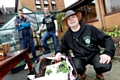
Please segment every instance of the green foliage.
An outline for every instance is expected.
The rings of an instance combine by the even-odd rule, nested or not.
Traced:
[[[111,29],[105,31],[105,33],[112,37],[113,38],[120,37],[120,28],[117,24],[116,26],[111,28]]]
[[[57,68],[57,73],[61,72],[65,73],[69,72],[69,69],[67,64],[66,61],[62,61],[62,62]]]
[[[100,48],[100,53],[101,55],[104,51],[104,48]]]
[[[50,75],[51,71],[52,73],[51,69],[47,69],[46,72],[46,74]]]
[[[115,38],[120,37],[120,26],[116,25],[110,29],[105,30],[104,32],[113,38]],[[104,52],[104,48],[100,48],[100,53],[102,54]],[[116,44],[114,44],[115,46],[116,48]]]
[[[58,24],[58,29],[60,30],[62,26],[63,26],[62,21],[64,17],[64,13],[62,11],[61,13],[57,13],[56,17]]]
[[[16,67],[18,67],[24,65],[25,63],[26,62],[22,61],[20,63],[15,66]]]

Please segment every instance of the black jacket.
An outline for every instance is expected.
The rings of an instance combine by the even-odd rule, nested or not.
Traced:
[[[99,46],[104,47],[105,49],[103,53],[108,55],[112,57],[114,56],[115,52],[115,48],[114,43],[111,37],[107,35],[95,27],[91,25],[87,25],[81,21],[80,20],[80,24],[81,26],[79,36],[78,38],[74,38],[72,35],[72,32],[70,28],[68,29],[62,39],[61,43],[56,52],[57,54],[57,52],[61,52],[61,53],[65,51],[72,50],[75,56],[86,57],[90,57],[90,56],[95,54],[96,53],[100,53],[100,49]]]

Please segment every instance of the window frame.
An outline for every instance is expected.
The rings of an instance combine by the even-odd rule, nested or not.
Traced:
[[[107,13],[107,8],[106,7],[105,0],[103,0],[103,3],[105,12],[105,16],[112,15],[113,14],[120,13],[120,10],[117,10],[113,12]]]

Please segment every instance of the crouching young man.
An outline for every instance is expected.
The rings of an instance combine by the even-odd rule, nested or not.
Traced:
[[[67,50],[72,50],[73,53],[75,57],[73,59],[75,66],[79,75],[79,80],[85,80],[86,74],[85,75],[86,69],[86,65],[89,64],[93,65],[93,66],[95,70],[97,79],[100,80],[104,80],[104,77],[102,73],[106,72],[110,70],[111,70],[111,65],[112,67],[111,61],[110,63],[112,57],[114,56],[115,52],[115,48],[114,43],[111,37],[107,35],[95,27],[91,25],[88,25],[83,22],[82,22],[81,18],[82,16],[80,12],[77,12],[77,13],[71,10],[68,10],[65,15],[65,19],[63,20],[63,24],[67,25],[69,28],[66,32],[62,39],[61,43],[56,52],[55,58],[57,59],[55,60],[60,60],[61,58],[61,53]],[[100,50],[99,46],[106,48],[102,54],[100,54]]]

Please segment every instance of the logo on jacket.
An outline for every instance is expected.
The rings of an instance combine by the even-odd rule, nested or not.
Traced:
[[[90,45],[91,42],[90,37],[91,36],[86,36],[83,38],[86,44],[89,45]]]

